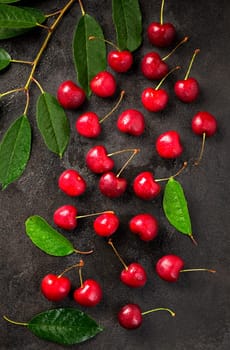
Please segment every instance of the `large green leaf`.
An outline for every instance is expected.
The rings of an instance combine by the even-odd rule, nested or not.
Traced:
[[[28,119],[24,114],[11,125],[5,134],[0,144],[0,180],[3,190],[11,183],[20,177],[24,170],[28,161],[30,155],[31,145],[31,128]]]
[[[103,32],[100,26],[95,19],[87,14],[84,14],[80,19],[78,23],[74,34],[73,43],[73,51],[75,66],[79,83],[89,97],[91,93],[90,86],[90,81],[97,73],[106,69],[107,62],[106,61],[106,45],[105,47]],[[89,40],[89,36],[95,36],[104,40]]]
[[[57,154],[58,154],[61,158],[68,144],[70,135],[70,128],[68,119],[64,110],[60,105],[57,100],[54,96],[48,93],[44,92],[39,97],[37,103],[37,121],[38,127],[41,133],[45,143],[49,150]]]
[[[18,2],[21,0],[0,0],[0,3],[6,4]]]
[[[93,319],[83,312],[79,310],[71,308],[59,308],[57,309],[49,310],[44,312],[37,315],[28,323],[28,327],[37,337],[60,344],[67,345],[72,345],[83,342],[95,336],[103,330]]]
[[[75,250],[71,242],[62,235],[48,224],[45,219],[37,215],[35,215],[28,218],[25,223],[26,233],[34,244],[40,249],[46,253],[50,255],[57,256],[66,256],[72,254]]]
[[[5,49],[0,48],[0,70],[2,70],[8,66],[10,64],[11,58],[7,51],[3,50]]]
[[[121,50],[127,49],[131,51],[135,51],[142,43],[142,16],[138,0],[112,0],[112,11],[113,21],[115,26],[117,39],[117,44]]]

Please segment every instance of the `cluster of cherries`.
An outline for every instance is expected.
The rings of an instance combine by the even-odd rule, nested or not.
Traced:
[[[77,226],[77,219],[96,215],[93,225],[94,232],[99,236],[108,238],[108,243],[111,247],[123,266],[120,276],[121,281],[126,285],[134,288],[143,287],[147,280],[147,275],[143,266],[136,262],[127,265],[119,254],[112,242],[111,236],[116,232],[119,226],[119,219],[115,212],[109,211],[78,216],[76,207],[72,205],[64,205],[57,209],[53,216],[54,223],[59,227],[66,230],[74,230]],[[88,168],[96,174],[102,174],[99,183],[99,188],[102,194],[111,198],[119,197],[124,193],[127,187],[127,180],[120,177],[122,170],[139,150],[135,149],[129,149],[108,153],[106,147],[102,145],[93,146],[87,153],[85,160]],[[102,300],[102,289],[99,283],[92,279],[82,281],[82,268],[84,264],[82,260],[77,264],[72,266],[59,275],[49,274],[43,278],[41,285],[42,292],[47,299],[54,301],[60,301],[70,293],[71,287],[71,281],[64,274],[72,268],[79,268],[80,286],[73,293],[74,300],[79,304],[85,306],[95,306]],[[170,70],[165,61],[180,45],[187,41],[186,36],[168,55],[162,58],[157,52],[151,51],[142,58],[140,69],[144,76],[150,80],[160,80],[157,86],[145,88],[141,95],[141,100],[145,109],[152,112],[159,112],[166,108],[169,96],[166,90],[160,87],[169,74],[181,67],[176,67]],[[156,272],[159,277],[169,282],[176,282],[181,272],[194,271],[203,271],[216,272],[209,269],[190,269],[184,270],[184,261],[178,256],[172,254],[161,257],[156,264]],[[161,12],[161,21],[151,23],[147,29],[147,33],[150,43],[158,47],[168,47],[175,41],[176,31],[172,23],[163,23],[163,13],[164,1],[162,1]],[[104,117],[100,119],[96,113],[89,111],[80,115],[76,122],[76,130],[82,137],[97,138],[101,131],[101,123],[119,106],[124,94],[122,90],[119,100],[113,109]],[[158,136],[156,143],[156,150],[161,158],[168,159],[174,159],[182,155],[183,149],[179,133],[175,130],[169,130]],[[158,221],[154,216],[148,213],[141,213],[130,219],[129,228],[132,233],[139,235],[140,239],[147,241],[153,240],[158,234]],[[174,85],[174,93],[183,103],[191,103],[197,99],[200,91],[199,84],[196,79],[189,76],[193,62],[199,50],[197,48],[194,52],[184,79],[177,81]],[[57,97],[60,104],[67,109],[77,109],[83,104],[86,98],[84,90],[72,81],[68,80],[63,82],[58,88]],[[157,196],[161,190],[159,182],[167,179],[155,179],[152,173],[147,170],[137,175],[133,182],[133,191],[140,199],[151,200]],[[122,112],[117,119],[117,127],[119,131],[135,136],[141,136],[145,129],[145,119],[142,113],[135,109],[129,109]],[[60,176],[58,180],[58,187],[67,195],[73,197],[82,195],[86,190],[86,180],[74,169],[67,169]],[[150,312],[164,310],[174,316],[174,312],[166,308],[160,308],[142,312],[139,306],[135,304],[127,304],[118,312],[118,318],[120,325],[128,329],[138,328],[142,322],[142,316]],[[197,165],[201,159],[204,148],[205,136],[211,136],[216,132],[217,124],[215,117],[207,111],[199,111],[192,119],[191,127],[194,133],[203,136],[203,141]],[[116,93],[117,87],[116,80],[113,74],[108,71],[101,71],[89,82],[92,93],[103,98],[111,97]],[[133,54],[127,50],[121,50],[112,43],[106,40],[105,41],[114,46],[114,50],[110,51],[108,55],[108,65],[114,72],[125,73],[133,66]],[[122,168],[116,175],[113,171],[114,163],[112,156],[123,152],[131,152],[131,156]],[[90,36],[89,40],[102,40],[102,39]],[[187,165],[184,165],[175,176]]]

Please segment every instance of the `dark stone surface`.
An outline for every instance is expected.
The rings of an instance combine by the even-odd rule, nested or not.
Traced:
[[[77,262],[80,257],[75,255],[63,258],[55,258],[47,255],[35,247],[25,234],[24,222],[30,215],[39,214],[52,223],[52,214],[58,206],[69,203],[77,206],[79,213],[84,213],[112,209],[116,211],[121,221],[120,228],[114,236],[114,242],[126,262],[138,261],[144,265],[148,274],[148,282],[144,288],[136,290],[125,287],[119,280],[121,265],[105,241],[94,234],[91,219],[82,220],[74,233],[62,232],[80,249],[94,248],[94,254],[85,258],[84,278],[96,278],[103,286],[104,294],[103,303],[92,309],[79,308],[87,312],[106,328],[104,332],[88,342],[69,349],[128,350],[140,349],[181,350],[228,350],[230,345],[229,328],[230,319],[229,306],[230,283],[229,278],[229,156],[230,138],[229,117],[230,65],[229,24],[230,4],[228,0],[208,2],[204,0],[184,1],[165,1],[165,19],[174,23],[178,31],[178,38],[188,35],[191,39],[168,60],[171,67],[180,63],[182,70],[174,74],[164,85],[169,89],[171,99],[167,110],[158,114],[147,113],[142,107],[139,95],[143,88],[151,84],[140,73],[139,64],[144,53],[155,49],[147,42],[146,29],[150,22],[159,18],[160,1],[140,1],[143,15],[143,45],[135,54],[135,63],[132,71],[125,75],[117,75],[119,87],[126,90],[126,97],[119,109],[136,108],[144,112],[147,127],[144,135],[138,138],[122,135],[117,130],[115,124],[118,112],[103,124],[103,134],[96,140],[83,139],[76,134],[74,127],[75,121],[81,111],[67,112],[72,128],[70,145],[62,160],[49,152],[44,145],[36,125],[35,116],[35,105],[39,92],[36,86],[32,86],[29,119],[33,128],[33,145],[30,161],[22,177],[0,194],[0,228],[1,264],[0,313],[18,321],[26,321],[41,311],[58,306],[77,307],[71,296],[61,303],[56,304],[48,302],[41,294],[39,288],[42,277],[49,272],[58,274],[68,266]],[[162,195],[152,202],[141,201],[133,195],[131,185],[133,178],[142,170],[152,170],[157,178],[175,173],[184,160],[189,160],[189,166],[180,178],[188,200],[194,235],[198,242],[198,247],[194,246],[189,239],[175,231],[167,222],[162,211]],[[141,152],[124,172],[130,184],[128,191],[123,198],[112,200],[102,197],[97,187],[98,178],[86,169],[84,157],[88,149],[94,144],[105,144],[109,152],[129,147],[141,147]],[[81,14],[77,3],[64,18],[54,35],[36,71],[36,76],[45,90],[55,95],[58,85],[64,80],[70,79],[75,80],[71,43],[74,28]],[[26,329],[8,324],[0,318],[1,337],[0,350],[22,350],[60,350],[64,347],[37,339]],[[154,266],[158,258],[167,253],[175,253],[183,258],[187,268],[204,267],[216,269],[217,274],[201,273],[183,274],[177,284],[169,284],[159,279],[154,271]],[[176,77],[182,77],[194,48],[201,49],[192,69],[192,75],[200,81],[201,94],[197,102],[190,105],[182,104],[173,97],[172,84]],[[210,111],[217,117],[219,129],[215,136],[207,140],[203,161],[197,169],[191,165],[200,147],[201,139],[191,132],[190,122],[193,115],[201,109]],[[146,316],[141,327],[135,331],[126,331],[117,324],[116,315],[120,307],[127,302],[137,302],[143,310],[163,306],[175,309],[177,316],[173,318],[163,312]],[[128,231],[128,221],[133,215],[145,211],[156,215],[160,223],[159,237],[151,243],[142,242]],[[173,128],[180,132],[185,150],[181,159],[174,161],[163,161],[157,155],[153,144],[161,132]],[[38,30],[21,37],[1,42],[1,47],[5,48],[14,58],[30,60],[34,58],[44,35]],[[87,191],[80,199],[67,198],[57,187],[58,176],[66,167],[73,167],[79,170],[88,183]],[[111,1],[84,1],[85,9],[101,23],[107,39],[114,41],[115,35],[111,17]],[[0,103],[0,131],[1,137],[14,119],[23,112],[25,99],[19,94],[2,99]],[[5,91],[21,85],[26,81],[30,69],[22,65],[15,65],[1,73],[0,90]],[[113,99],[105,100],[93,97],[85,108],[96,111],[101,117],[108,112],[118,96]],[[33,1],[34,6],[49,12],[62,7],[66,1]],[[78,274],[74,270],[69,274],[75,288],[78,284]],[[125,155],[116,159],[117,169],[125,159]],[[157,50],[162,55],[167,54],[166,50]]]

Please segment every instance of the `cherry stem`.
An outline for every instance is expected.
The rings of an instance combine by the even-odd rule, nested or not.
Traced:
[[[113,152],[109,154],[107,154],[108,157],[112,157],[112,156],[127,152],[133,152],[137,150],[132,148],[126,148],[128,149],[124,149],[117,151]]]
[[[160,23],[162,26],[163,22],[163,18],[164,4],[164,0],[162,0],[161,6],[160,17]]]
[[[155,179],[155,182],[167,181],[168,180],[171,178],[174,178],[181,174],[185,168],[186,168],[188,163],[186,161],[182,164],[184,165],[173,175],[169,177],[157,179]]]
[[[82,272],[82,267],[83,267],[82,265],[79,269],[79,274],[80,286],[83,287],[83,283]]]
[[[49,14],[45,15],[46,18],[52,17],[57,15],[60,14],[61,10],[58,10]]]
[[[62,277],[63,275],[74,268],[81,267],[85,266],[84,265],[84,264],[83,260],[80,260],[79,263],[73,265],[65,269],[62,273],[58,275],[58,278]]]
[[[194,60],[196,56],[200,51],[200,49],[196,49],[194,52],[191,60],[187,71],[185,76],[184,80],[187,80],[189,76]]]
[[[195,166],[198,166],[203,156],[205,143],[206,137],[206,133],[203,133],[202,136],[202,143],[199,155],[197,159],[194,163]]]
[[[19,60],[15,59],[11,59],[10,62],[15,63],[23,64],[32,65],[35,63],[31,61]]]
[[[186,272],[192,272],[203,271],[212,273],[216,273],[216,270],[204,268],[197,268],[195,269],[184,269],[180,270],[180,273],[183,272],[181,273]]]
[[[24,87],[20,87],[22,88],[17,88],[7,91],[3,93],[0,93],[0,98],[1,98],[10,94],[17,93],[15,92],[25,91]]]
[[[153,312],[160,311],[166,311],[170,313],[173,318],[176,314],[175,313],[175,312],[168,308],[156,308],[154,309],[149,310],[141,313],[143,314],[141,315],[145,315]]]
[[[91,254],[92,252],[93,254],[93,250],[87,251],[81,251],[77,249],[74,249],[74,252],[78,254],[87,255]]]
[[[118,51],[120,52],[121,51],[119,47],[112,42],[103,38],[98,37],[94,36],[89,36],[89,38],[87,39],[92,40],[100,40],[108,44],[114,48]]]
[[[134,148],[133,153],[125,163],[120,170],[116,175],[117,178],[120,176],[123,171],[131,161],[134,157],[136,154],[140,152],[140,149],[135,149]]]
[[[155,88],[155,90],[158,90],[162,84],[167,78],[170,74],[177,70],[181,68],[180,66],[177,66],[172,69],[166,74]]]
[[[187,42],[189,38],[187,35],[186,37],[183,37],[185,38],[181,40],[170,53],[162,58],[162,61],[164,61],[170,57],[177,49],[178,48],[183,44]]]
[[[105,213],[109,213],[114,214],[114,211],[102,211],[104,212],[99,212],[88,214],[83,215],[75,217],[78,219],[90,217],[100,215]]]
[[[128,267],[118,252],[113,243],[111,239],[110,240],[109,238],[108,243],[112,248],[115,254],[118,258],[126,270],[128,270]]]
[[[4,314],[3,319],[12,324],[22,326],[26,326],[27,328],[28,324],[29,323],[21,322],[17,322],[10,319],[6,316]]]
[[[85,12],[82,1],[80,0],[78,0],[81,11],[83,17],[85,14]]]
[[[119,100],[117,102],[110,112],[107,114],[101,119],[100,119],[99,123],[103,123],[112,113],[113,115],[113,112],[117,109],[121,102],[125,93],[125,92],[123,89],[120,94]]]

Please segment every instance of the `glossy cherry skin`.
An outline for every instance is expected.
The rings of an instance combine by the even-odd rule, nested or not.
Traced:
[[[156,182],[152,173],[148,171],[144,171],[137,175],[133,182],[133,189],[135,194],[142,199],[147,200],[151,200],[157,197],[161,190],[161,186]]]
[[[86,157],[86,164],[89,169],[93,172],[99,174],[110,171],[112,170],[114,166],[114,162],[112,158],[107,155],[108,154],[106,148],[102,145],[98,145],[93,147],[87,152]]]
[[[194,133],[198,135],[202,135],[204,132],[207,136],[211,136],[216,133],[217,127],[217,122],[215,117],[210,113],[206,111],[198,111],[200,112],[196,113],[192,119],[192,129]]]
[[[128,268],[121,271],[120,278],[122,282],[130,287],[135,288],[143,287],[146,284],[147,280],[147,276],[144,268],[138,263],[132,263],[126,267]]]
[[[132,233],[139,235],[140,238],[144,241],[150,241],[154,239],[158,235],[159,227],[158,221],[153,215],[146,213],[142,213],[144,214],[139,214],[133,217],[129,222],[129,227]]]
[[[88,279],[84,281],[83,285],[74,291],[73,297],[75,301],[79,304],[83,306],[90,307],[97,306],[95,305],[99,304],[102,299],[103,294],[102,289],[99,283],[96,281],[92,279]]]
[[[114,50],[109,52],[107,59],[109,65],[114,71],[119,72],[121,73],[126,72],[130,69],[133,63],[133,56],[131,52],[127,50],[120,51]]]
[[[64,299],[69,293],[71,288],[71,284],[70,280],[66,277],[64,276],[59,276],[52,274],[48,274],[42,279],[41,284],[41,291],[42,293],[48,300],[53,301],[60,301]]]
[[[80,174],[74,169],[66,169],[60,176],[58,180],[58,185],[61,190],[66,194],[70,196],[78,196],[84,193],[86,189],[86,182]]]
[[[77,132],[81,135],[88,138],[94,138],[98,137],[101,132],[101,127],[98,116],[96,113],[92,112],[88,111],[90,112],[86,112],[79,116],[79,117],[76,121],[75,127]]]
[[[110,198],[115,198],[119,197],[126,191],[127,185],[127,180],[123,178],[117,177],[114,173],[110,171],[111,172],[107,172],[102,175],[99,181],[99,188],[101,192],[101,193]]]
[[[174,87],[174,91],[179,100],[186,103],[190,103],[194,101],[198,98],[200,91],[199,82],[198,84],[197,80],[191,77],[185,80],[179,80],[175,83]]]
[[[136,304],[128,304],[124,306],[123,306],[118,313],[118,318],[119,324],[123,327],[127,329],[135,329],[139,327],[142,323],[143,319],[142,314],[140,307]]]
[[[166,255],[159,259],[156,265],[156,271],[159,277],[169,282],[175,282],[178,280],[180,272],[183,269],[184,265],[184,261],[178,256],[171,254],[170,255]]]
[[[164,62],[158,53],[154,52],[150,52],[146,54],[145,54],[141,61],[141,70],[144,76],[149,79],[152,80],[159,80],[163,78],[169,71],[168,65]]]
[[[173,42],[176,36],[176,30],[174,26],[170,23],[164,23],[162,24],[157,22],[153,22],[151,23],[150,23],[147,29],[147,32],[148,38],[151,44],[158,47],[166,47],[170,46]]]
[[[169,97],[169,96],[166,90],[162,89],[154,89],[149,87],[149,88],[144,89],[143,93],[142,91],[141,100],[143,105],[148,111],[155,112],[159,112],[165,109],[168,103]]]
[[[119,116],[117,122],[117,127],[121,132],[129,134],[135,136],[139,136],[143,134],[145,129],[145,120],[143,114],[139,111],[135,109],[130,109],[123,111]]]
[[[57,91],[57,98],[61,106],[67,109],[76,109],[82,105],[86,98],[86,96],[84,90],[80,87],[76,85],[73,81],[69,80],[67,80],[60,84]]]
[[[103,72],[99,72],[90,82],[90,87],[93,93],[98,96],[101,97],[105,98],[110,97],[114,95],[116,91],[116,81],[114,77],[111,73],[106,71],[101,71]]]
[[[77,217],[76,219],[77,213],[77,208],[72,205],[64,205],[60,207],[54,212],[53,219],[54,222],[57,226],[66,230],[72,230],[76,228],[77,226]]]
[[[104,213],[100,215],[95,219],[93,224],[94,230],[95,231],[97,235],[104,237],[108,237],[115,233],[118,228],[119,224],[119,220],[116,214],[112,213]]]
[[[175,130],[171,130],[164,133],[163,133],[157,138],[156,143],[156,149],[159,155],[163,158],[169,159],[173,159],[178,157],[181,156],[181,155],[183,151],[183,147],[181,143],[180,136]]]

